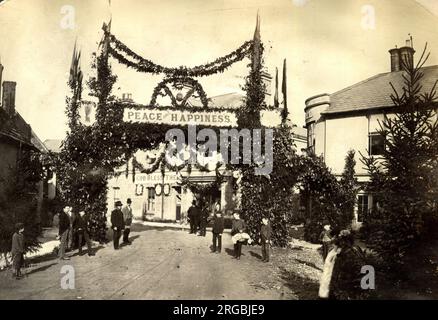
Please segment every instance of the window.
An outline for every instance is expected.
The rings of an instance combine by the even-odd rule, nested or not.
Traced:
[[[315,151],[315,142],[314,127],[314,123],[312,123],[309,127],[308,125],[307,136],[307,146],[309,151]]]
[[[371,133],[369,136],[369,153],[371,156],[378,155],[383,155],[384,149],[385,148],[384,143],[384,136],[379,133]]]
[[[148,195],[147,208],[147,212],[155,212],[155,188],[153,187],[149,187],[148,190]]]
[[[365,218],[368,212],[368,195],[362,194],[363,195],[358,195],[357,221],[359,222],[363,222],[364,218]]]

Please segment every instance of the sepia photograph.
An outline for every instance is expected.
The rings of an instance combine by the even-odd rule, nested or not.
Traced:
[[[238,316],[262,318],[276,308],[267,301],[326,300],[438,300],[438,1],[426,0],[5,0],[0,1],[0,300],[166,300],[165,309],[149,305],[162,315],[200,318]]]

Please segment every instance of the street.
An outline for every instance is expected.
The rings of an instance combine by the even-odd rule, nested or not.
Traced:
[[[132,245],[123,247],[118,251],[114,251],[111,242],[104,246],[99,246],[95,257],[77,255],[77,250],[70,254],[72,260],[59,262],[53,255],[33,262],[30,267],[24,269],[26,276],[20,280],[12,279],[9,272],[0,272],[0,299],[178,299],[249,299],[297,299],[293,289],[286,283],[282,283],[276,275],[277,266],[275,262],[263,263],[260,259],[260,246],[244,246],[242,259],[238,261],[232,258],[232,243],[230,234],[224,234],[222,254],[210,254],[211,234],[208,232],[206,237],[201,237],[179,230],[155,229],[136,224],[131,233]],[[61,279],[65,275],[60,272],[65,264],[73,266],[75,274],[75,289],[61,289]],[[301,284],[295,289],[302,290]],[[274,255],[271,260],[278,258]],[[316,295],[315,291],[310,295]]]

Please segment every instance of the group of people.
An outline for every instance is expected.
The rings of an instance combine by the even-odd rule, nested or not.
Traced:
[[[83,255],[82,247],[83,248],[84,240],[88,249],[88,256],[94,256],[95,254],[92,249],[92,246],[90,238],[90,231],[89,216],[85,211],[81,211],[77,214],[73,213],[72,207],[66,206],[60,214],[59,217],[59,235],[60,243],[58,255],[60,259],[65,260],[71,259],[65,255],[66,251],[72,250],[76,243],[77,243],[79,254]],[[119,242],[123,232],[123,244],[130,244],[129,237],[133,216],[131,205],[132,201],[128,197],[126,206],[123,206],[120,200],[115,203],[115,208],[112,212],[111,219],[113,234],[114,249],[119,249]]]
[[[244,220],[240,218],[240,213],[234,211],[231,231],[232,239],[234,246],[234,258],[240,260],[242,252],[242,244],[252,244],[252,240],[247,232],[247,226]],[[212,253],[221,253],[222,245],[222,235],[224,231],[224,218],[219,206],[216,206],[212,219]],[[260,235],[262,251],[262,262],[269,262],[271,237],[272,230],[268,217],[263,217],[260,229]],[[188,211],[188,217],[190,225],[190,234],[196,234],[198,223],[200,220],[201,214],[195,199]],[[205,236],[206,225],[210,222],[207,214],[206,217],[201,217],[206,220],[201,224],[202,228],[199,234]]]
[[[197,234],[200,236],[206,236],[206,228],[209,221],[209,215],[205,210],[201,210],[197,204],[196,200],[192,200],[192,205],[189,209],[187,213],[188,221],[190,225],[190,234]]]
[[[115,205],[115,209],[111,212],[111,227],[113,231],[113,241],[114,249],[117,250],[121,248],[119,243],[123,233],[123,245],[130,245],[131,243],[129,237],[131,226],[133,219],[133,214],[131,206],[132,202],[130,198],[127,199],[127,203],[124,207],[121,201],[116,201]]]
[[[95,254],[93,251],[90,237],[89,220],[89,215],[85,211],[81,211],[78,213],[74,213],[72,207],[66,206],[59,215],[59,229],[58,236],[60,240],[60,244],[58,253],[58,257],[62,260],[70,260],[70,257],[66,256],[66,252],[73,249],[77,243],[79,255],[83,255],[84,254],[82,250],[84,240],[87,246],[89,256],[94,256]]]

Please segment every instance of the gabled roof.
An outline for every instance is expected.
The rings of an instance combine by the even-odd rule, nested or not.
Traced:
[[[41,152],[43,153],[47,153],[49,151],[48,149],[36,134],[32,129],[31,131],[31,142],[33,146]]]
[[[50,152],[51,151],[57,153],[61,151],[61,148],[62,140],[58,139],[48,139],[44,141],[44,144]]]
[[[0,107],[0,136],[5,138],[9,141],[20,144],[20,143],[29,146],[33,146],[31,142],[31,128],[21,116],[17,111],[14,115],[8,115],[4,109]]]
[[[390,97],[394,92],[390,84],[390,81],[400,95],[404,86],[403,71],[394,72],[382,73],[334,93],[330,95],[330,107],[322,114],[332,114],[356,111],[360,111],[376,109],[395,106]],[[438,65],[433,66],[423,67],[421,70],[424,75],[421,81],[422,86],[422,92],[430,92],[436,80],[438,80]]]
[[[243,100],[245,96],[239,93],[229,93],[216,96],[215,96],[208,98],[210,107],[218,107],[236,109],[240,107],[244,104]],[[201,103],[200,99],[196,99],[190,98],[188,101],[191,106],[198,107],[202,107],[202,103]]]

